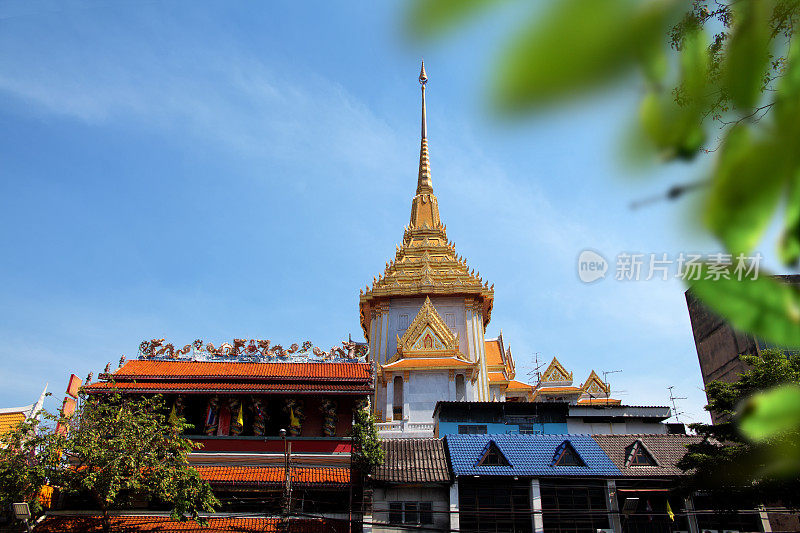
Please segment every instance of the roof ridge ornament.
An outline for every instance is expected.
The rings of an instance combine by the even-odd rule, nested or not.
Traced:
[[[195,361],[258,362],[357,362],[367,356],[368,344],[355,342],[351,338],[341,342],[342,347],[334,347],[327,351],[322,350],[306,340],[301,346],[295,343],[286,348],[279,344],[271,345],[271,340],[251,339],[233,339],[233,344],[224,341],[218,348],[212,343],[205,344],[200,338],[178,349],[171,343],[164,344],[164,338],[141,342],[139,349],[139,359]]]

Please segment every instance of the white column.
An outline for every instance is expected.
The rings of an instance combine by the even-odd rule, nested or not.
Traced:
[[[695,511],[693,499],[691,497],[687,497],[684,501],[685,508],[687,512],[687,517],[688,525],[690,533],[699,533],[699,528],[697,520],[697,515],[693,512]],[[769,529],[765,531],[772,531]]]
[[[394,376],[389,373],[386,377],[386,403],[385,420],[393,420],[393,411],[394,389]]]
[[[621,519],[619,509],[618,494],[616,488],[615,480],[609,479],[607,482],[607,502],[609,522],[613,531],[617,533],[622,533]]]
[[[459,511],[458,480],[456,479],[450,487],[449,507],[450,529],[458,531],[460,526]]]
[[[544,531],[542,508],[541,491],[539,481],[538,479],[531,479],[530,497],[531,501],[530,503],[531,509],[532,524],[534,533],[543,533]]]
[[[395,353],[389,354],[388,351],[389,325],[390,316],[389,318],[388,308],[382,316],[382,343],[383,347],[382,349],[383,359],[386,363]]]
[[[411,394],[411,380],[413,376],[413,372],[409,372],[408,381],[405,380],[405,373],[403,379],[403,421],[407,420],[411,423],[411,414],[409,401]]]

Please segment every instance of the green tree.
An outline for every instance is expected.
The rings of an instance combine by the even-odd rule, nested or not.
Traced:
[[[679,466],[691,474],[687,479],[687,487],[693,490],[703,490],[719,496],[718,501],[723,502],[733,509],[746,508],[754,502],[782,502],[788,506],[800,508],[800,428],[786,421],[791,420],[786,411],[792,408],[793,403],[786,393],[800,395],[800,355],[787,355],[779,350],[765,350],[758,356],[741,356],[750,368],[734,383],[714,381],[705,388],[709,399],[706,409],[719,414],[722,421],[715,425],[697,424],[691,425],[704,440],[689,447]]]
[[[43,440],[38,435],[39,419],[31,418],[20,423],[0,438],[0,507],[5,512],[13,502],[28,502],[33,515],[40,515],[42,509],[37,497],[42,486],[46,484],[48,473],[59,461],[58,454],[52,454],[53,450],[43,445]]]
[[[199,446],[180,434],[187,425],[183,419],[168,421],[162,397],[158,396],[133,396],[114,393],[108,396],[82,395],[81,407],[68,419],[44,413],[43,418],[69,426],[67,434],[57,434],[53,428],[37,424],[36,433],[20,427],[14,434],[14,445],[1,450],[0,461],[14,465],[0,471],[0,486],[18,487],[12,497],[22,497],[29,501],[32,494],[36,494],[45,480],[68,494],[90,496],[101,511],[104,532],[110,531],[110,511],[122,508],[133,498],[143,498],[171,506],[171,517],[175,520],[186,520],[188,516],[200,522],[199,512],[213,512],[219,504],[210,487],[188,463],[187,455]]]
[[[521,12],[514,21],[494,68],[492,94],[493,107],[505,116],[517,117],[612,84],[639,80],[643,94],[629,152],[657,161],[694,158],[699,154],[713,153],[715,162],[707,177],[701,216],[705,226],[733,256],[751,254],[782,210],[782,232],[775,245],[784,265],[797,267],[800,260],[800,109],[800,42],[794,38],[800,10],[799,0],[555,0],[537,3],[488,0],[415,0],[409,12],[409,25],[415,37],[430,38],[478,13],[509,8]],[[753,333],[778,345],[800,347],[800,290],[776,279],[747,277],[735,284],[702,279],[693,287],[697,296],[741,330]],[[671,187],[669,197],[677,197],[688,188]]]
[[[354,420],[352,434],[352,450],[351,459],[355,467],[364,475],[369,474],[373,468],[383,463],[384,459],[384,452],[381,446],[374,417],[370,411],[369,402],[364,402],[354,411]]]

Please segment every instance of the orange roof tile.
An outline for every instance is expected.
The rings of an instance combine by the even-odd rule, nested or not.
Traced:
[[[475,367],[475,363],[470,362],[455,358],[419,358],[404,358],[389,364],[383,366],[382,368],[386,370],[393,370],[417,368],[441,368],[445,369],[452,368]]]
[[[500,340],[485,340],[485,348],[486,364],[489,366],[497,365],[498,366],[502,366],[504,365],[501,352]]]
[[[10,412],[6,413],[0,413],[0,436],[5,434],[11,431],[19,423],[24,421],[26,417],[25,413],[21,412]]]
[[[175,393],[207,393],[224,392],[242,394],[275,392],[310,393],[368,393],[373,391],[372,386],[370,382],[358,383],[337,383],[333,381],[325,383],[287,382],[269,383],[249,382],[241,383],[222,381],[213,382],[207,381],[202,382],[176,381],[151,381],[135,382],[97,382],[85,387],[86,391],[91,393],[110,392],[116,389],[122,391],[134,391],[148,393],[166,392]]]
[[[621,400],[617,399],[609,398],[584,398],[586,399],[581,399],[576,402],[580,405],[617,405],[621,404]]]
[[[176,522],[165,516],[139,515],[141,516],[111,516],[111,531],[131,533],[138,532],[156,533],[167,532],[184,532],[203,533],[256,531],[261,532],[279,532],[280,518],[210,517],[207,526],[200,526],[196,521]],[[73,515],[49,515],[41,522],[35,525],[34,531],[38,533],[101,533],[102,527],[99,516]],[[292,520],[289,532],[300,533],[323,531],[347,531],[346,522],[324,519]]]
[[[516,380],[510,380],[507,389],[509,391],[533,391],[533,386]]]
[[[490,382],[507,381],[506,377],[505,376],[502,372],[489,372],[488,374],[488,378]]]
[[[542,387],[536,390],[537,393],[548,393],[552,392],[565,393],[563,392],[577,393],[582,392],[579,387],[567,386],[561,387]]]
[[[204,379],[215,378],[269,379],[326,380],[334,379],[338,381],[345,380],[362,381],[370,379],[369,371],[370,367],[369,363],[248,363],[150,360],[132,360],[112,374],[113,379],[149,379],[200,378]]]
[[[279,485],[283,483],[285,478],[285,469],[281,466],[212,466],[200,465],[195,467],[202,477],[211,483],[216,484]],[[350,472],[349,468],[325,467],[292,467],[292,483],[296,484],[331,485],[347,485],[350,481]]]

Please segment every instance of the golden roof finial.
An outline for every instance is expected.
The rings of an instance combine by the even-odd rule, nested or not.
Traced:
[[[428,80],[424,65],[423,59],[421,67],[419,78],[422,94],[421,136],[421,144],[417,191],[416,194],[432,194],[433,192],[427,141],[426,109],[425,94],[426,85]]]

